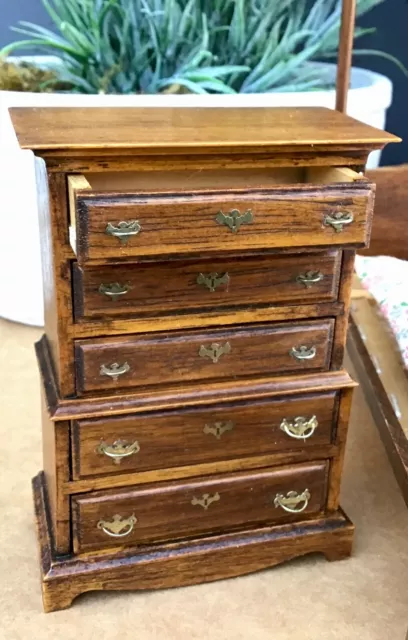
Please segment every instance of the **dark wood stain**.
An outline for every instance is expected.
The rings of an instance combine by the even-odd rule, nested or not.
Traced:
[[[291,451],[328,444],[335,438],[335,392],[327,394],[293,397],[288,402],[287,398],[214,406],[210,408],[144,414],[119,417],[76,421],[73,425],[73,455],[76,462],[74,467],[77,478],[106,474],[118,474],[196,464],[283,451]],[[140,448],[137,454],[122,459],[120,465],[97,451],[101,442],[111,446],[118,439],[130,444],[137,442]],[[281,429],[282,420],[286,420],[293,423],[296,418],[304,416],[308,421],[315,416],[319,425],[311,437],[295,439]]]
[[[336,301],[340,273],[341,253],[335,251],[319,254],[297,255],[284,257],[274,256],[239,259],[213,258],[205,260],[194,260],[170,262],[122,264],[81,268],[77,263],[73,265],[76,319],[93,318],[102,320],[114,317],[147,317],[159,314],[192,312],[199,313],[206,309],[213,311],[228,307],[247,307],[251,305],[278,305],[284,303],[308,302],[308,303]],[[100,291],[101,285],[108,285],[114,283],[120,284],[125,293],[113,299]],[[321,274],[322,280],[307,286],[298,279],[309,272]],[[218,281],[210,280],[210,274],[218,274]]]
[[[350,556],[354,531],[354,526],[342,511],[300,522],[253,528],[249,530],[209,536],[167,544],[159,544],[120,551],[116,549],[109,555],[104,551],[103,555],[56,556],[53,546],[46,514],[46,492],[43,475],[39,474],[33,481],[34,499],[39,547],[44,611],[49,612],[69,607],[77,596],[85,592],[105,589],[114,590],[125,590],[160,589],[190,585],[243,575],[282,563],[293,558],[311,553],[323,553],[328,561],[342,560]]]
[[[36,152],[46,312],[45,334],[36,347],[43,391],[44,470],[33,481],[44,607],[48,612],[69,606],[78,594],[95,589],[144,589],[180,586],[247,574],[308,553],[321,552],[331,561],[350,556],[354,528],[338,506],[353,382],[342,368],[355,252],[369,244],[375,186],[359,174],[369,152],[399,139],[328,109],[11,109],[11,115],[21,145]],[[293,439],[280,428],[283,420],[316,417],[319,424],[310,439]],[[142,230],[125,244],[105,233],[107,225],[138,219]],[[303,512],[289,513],[273,503],[277,493],[310,493]],[[137,444],[138,452],[116,464],[100,450],[120,440]],[[108,537],[102,525],[134,516],[134,529],[124,538]],[[251,214],[235,232],[215,219],[220,211],[229,215],[234,209]],[[127,296],[111,302],[98,291],[101,284],[129,284]],[[325,225],[325,216],[344,211],[353,213],[353,222],[339,231]],[[197,282],[197,275],[228,272],[229,278],[212,292]],[[306,289],[295,278],[303,271],[322,271],[323,280]],[[302,346],[317,348],[314,359],[299,361],[289,351]],[[101,373],[102,364],[109,368],[116,363],[130,368],[115,380]],[[113,188],[139,171],[139,187]],[[208,355],[213,343],[227,347],[216,363]],[[170,176],[167,189],[161,179],[164,173]],[[193,173],[199,187],[188,182]],[[91,173],[99,177],[92,187]]]
[[[74,549],[78,552],[94,549],[118,546],[118,540],[107,535],[97,524],[101,521],[111,522],[114,515],[120,513],[125,520],[135,514],[137,521],[129,535],[120,541],[119,546],[166,540],[176,540],[204,534],[233,530],[239,527],[249,528],[257,525],[285,521],[295,521],[322,511],[325,503],[327,463],[322,462],[311,465],[302,465],[249,474],[245,473],[231,474],[226,477],[193,480],[187,483],[173,483],[120,492],[92,494],[73,497]],[[280,494],[284,496],[291,490],[301,494],[307,489],[310,493],[310,499],[302,514],[289,514],[274,503],[275,496]],[[206,494],[214,501],[206,508],[194,502],[201,500]]]
[[[160,256],[165,246],[167,254],[175,255],[187,251],[191,254],[238,250],[243,251],[267,248],[314,246],[336,246],[345,245],[364,246],[368,243],[367,231],[372,209],[370,185],[362,182],[340,188],[330,185],[318,189],[309,186],[280,188],[257,191],[221,193],[211,193],[131,195],[88,194],[85,190],[77,193],[76,229],[77,237],[75,250],[80,263],[98,259],[127,258],[154,255]],[[142,230],[124,245],[116,238],[106,234],[106,227],[110,223],[116,226],[122,221],[129,222],[137,219]],[[235,234],[228,226],[220,225],[215,219],[220,211],[228,214],[237,209],[242,215],[248,210],[252,212],[253,223],[243,224]],[[330,226],[325,225],[325,217],[346,209],[354,215],[354,221],[339,233]]]
[[[78,393],[108,390],[118,390],[127,388],[179,382],[239,378],[252,375],[270,374],[288,371],[297,372],[323,370],[330,367],[331,345],[334,320],[287,324],[262,325],[254,327],[235,327],[229,329],[153,334],[75,341],[75,357],[78,375]],[[315,350],[316,356],[311,359],[300,360],[290,354],[293,347],[298,350],[302,346]],[[114,378],[102,373],[103,366],[111,370],[113,364],[128,368],[128,372]],[[225,351],[217,361],[213,360],[214,344]],[[207,355],[201,355],[204,348]]]

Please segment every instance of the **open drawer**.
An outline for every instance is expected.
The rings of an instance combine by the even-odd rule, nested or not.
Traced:
[[[207,254],[221,251],[238,252],[290,247],[363,246],[367,244],[370,230],[374,187],[360,175],[347,168],[283,168],[252,171],[148,172],[92,173],[68,176],[71,243],[80,263],[96,260],[191,254]]]

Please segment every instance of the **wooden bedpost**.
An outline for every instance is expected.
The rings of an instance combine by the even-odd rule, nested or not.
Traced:
[[[336,88],[336,110],[342,112],[346,112],[347,104],[347,98],[349,86],[354,34],[356,11],[356,0],[343,0],[342,7],[342,16],[340,32]]]

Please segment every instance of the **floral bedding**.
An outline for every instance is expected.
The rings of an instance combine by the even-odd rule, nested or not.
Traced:
[[[357,256],[355,270],[364,288],[368,290],[377,302],[390,327],[397,342],[405,368],[408,369],[408,262],[387,256],[369,257]]]

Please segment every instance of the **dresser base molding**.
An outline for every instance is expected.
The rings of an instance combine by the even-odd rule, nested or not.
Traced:
[[[282,375],[274,377],[266,376],[246,379],[242,378],[238,387],[235,380],[221,380],[204,386],[193,383],[181,385],[167,385],[163,388],[151,389],[147,394],[145,388],[139,389],[135,388],[116,395],[112,394],[78,398],[63,398],[60,394],[53,366],[49,342],[45,334],[35,345],[35,349],[49,417],[53,422],[110,416],[151,411],[158,411],[183,407],[199,407],[224,402],[229,402],[305,394],[327,392],[333,390],[352,389],[358,386],[345,369],[317,372]]]
[[[142,550],[135,556],[135,550],[88,556],[57,556],[54,551],[49,520],[44,473],[40,472],[33,480],[33,487],[37,532],[39,545],[44,611],[50,612],[68,608],[76,597],[88,591],[107,590],[143,590],[186,586],[249,574],[310,553],[321,553],[330,561],[345,559],[351,555],[354,526],[344,513],[340,510],[328,516],[289,525],[259,528],[255,530],[225,534],[176,543],[158,545],[154,552]]]

